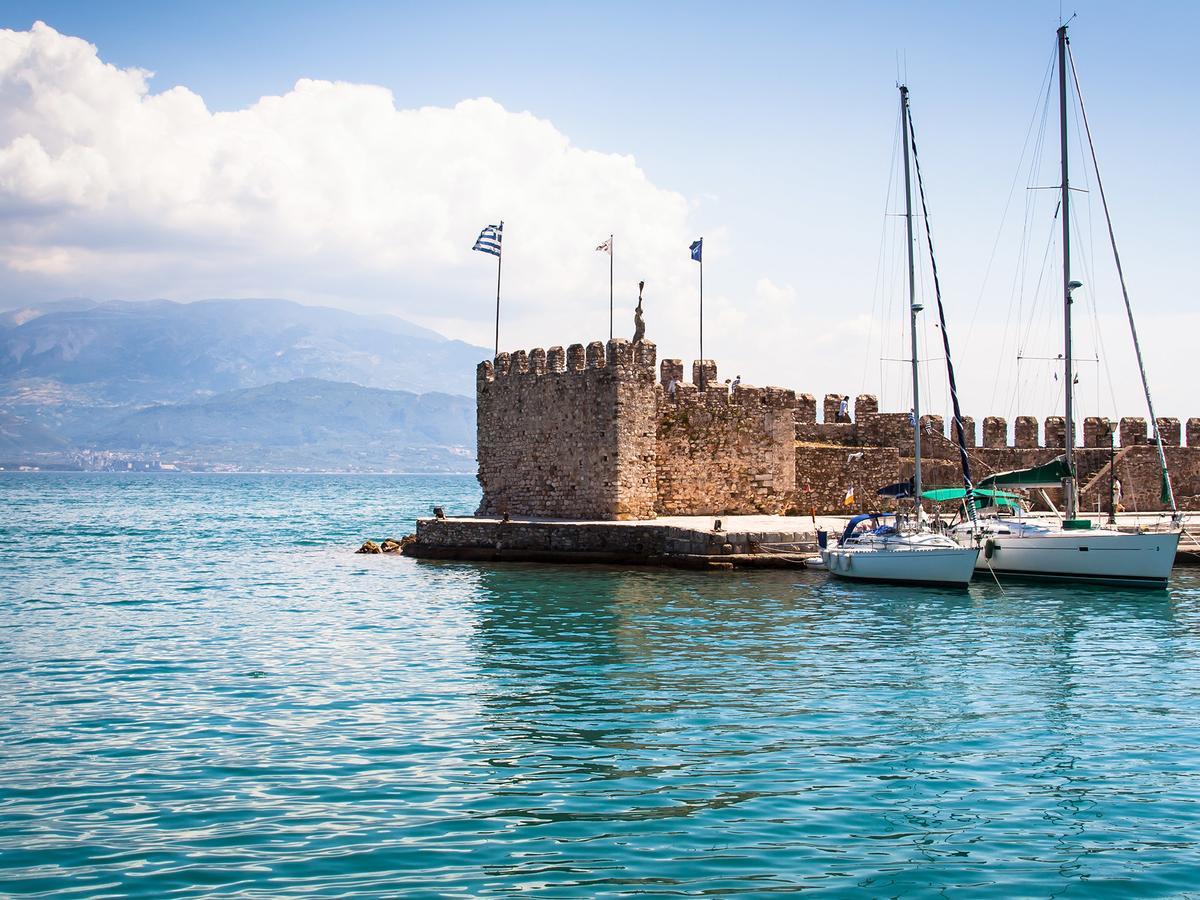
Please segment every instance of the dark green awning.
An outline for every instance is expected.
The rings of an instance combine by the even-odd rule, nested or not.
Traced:
[[[1061,485],[1062,480],[1071,474],[1067,466],[1065,455],[1061,455],[1039,466],[999,473],[979,479],[979,486],[1028,488],[1043,487],[1057,487]]]

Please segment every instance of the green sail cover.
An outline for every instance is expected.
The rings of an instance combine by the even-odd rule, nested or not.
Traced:
[[[966,492],[964,488],[936,488],[921,492],[923,498],[939,502],[964,499]],[[990,499],[1015,500],[1019,499],[1017,495],[1006,492],[976,488],[973,492],[976,497]]]
[[[1019,487],[1023,488],[1040,487],[1057,487],[1071,474],[1063,455],[1039,466],[999,473],[980,479],[979,485],[993,487]]]
[[[1002,491],[975,488],[973,492],[976,507],[981,508],[987,505],[987,501],[991,501],[991,505],[998,506],[1018,507],[1020,499],[1017,495]],[[966,492],[964,488],[938,488],[922,491],[922,497],[937,502],[941,502],[953,500],[961,500],[965,498]]]

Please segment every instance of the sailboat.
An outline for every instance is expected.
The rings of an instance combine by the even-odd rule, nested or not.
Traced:
[[[1065,440],[1064,454],[1041,466],[997,474],[981,480],[979,485],[997,488],[1063,488],[1065,510],[1061,521],[1032,520],[999,512],[959,526],[953,533],[962,544],[977,542],[982,534],[985,548],[976,565],[997,575],[1072,582],[1093,582],[1165,589],[1175,557],[1181,529],[1159,428],[1155,427],[1164,496],[1174,514],[1170,531],[1129,533],[1101,526],[1079,516],[1074,447],[1072,328],[1072,292],[1083,286],[1071,277],[1070,188],[1068,174],[1068,100],[1067,65],[1070,58],[1066,24],[1057,29],[1061,171],[1062,272],[1064,325]],[[1137,334],[1110,218],[1107,226],[1120,280],[1151,421],[1156,421]],[[1096,166],[1097,183],[1107,219],[1109,210]],[[1090,131],[1080,97],[1079,104],[1090,145]]]
[[[916,503],[916,513],[911,521],[890,513],[869,513],[852,517],[836,545],[824,547],[821,554],[824,567],[834,576],[855,580],[966,586],[972,577],[980,550],[978,546],[962,546],[951,538],[930,529],[921,514],[922,479],[921,474],[921,436],[917,316],[924,308],[917,302],[916,295],[910,153],[911,119],[906,85],[899,86],[902,128],[907,232],[913,410],[914,470],[912,494]],[[962,455],[965,482],[971,488],[965,448]],[[893,516],[896,520],[894,524],[883,522]],[[947,346],[947,363],[950,367],[950,357]]]

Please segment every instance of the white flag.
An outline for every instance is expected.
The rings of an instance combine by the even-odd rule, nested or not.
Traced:
[[[610,238],[595,248],[596,251],[609,253],[607,254],[612,255],[612,239]]]

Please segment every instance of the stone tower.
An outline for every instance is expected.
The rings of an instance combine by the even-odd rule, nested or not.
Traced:
[[[611,520],[653,518],[657,493],[655,451],[657,418],[655,377],[656,347],[652,342],[611,339],[606,346],[600,342],[582,345],[499,354],[494,364],[485,360],[477,369],[477,404],[478,478],[484,493],[479,515],[514,515]]]

